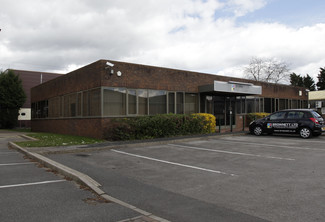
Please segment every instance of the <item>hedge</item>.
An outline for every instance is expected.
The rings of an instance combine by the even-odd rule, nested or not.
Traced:
[[[248,124],[252,121],[263,118],[271,114],[269,113],[248,113],[246,117],[247,123]]]
[[[105,139],[114,141],[121,140],[134,140],[149,139],[166,137],[170,137],[182,135],[202,134],[211,133],[215,132],[215,117],[210,114],[203,114],[198,114],[185,115],[181,114],[163,114],[152,116],[143,116],[127,118],[121,118],[112,120],[109,125],[104,131],[104,135]]]

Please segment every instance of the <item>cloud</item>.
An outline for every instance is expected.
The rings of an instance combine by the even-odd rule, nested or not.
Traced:
[[[227,0],[227,5],[228,9],[226,10],[229,10],[234,13],[235,16],[238,17],[246,15],[246,14],[257,10],[262,8],[266,5],[266,1],[264,0],[229,0],[228,2]]]
[[[264,57],[277,58],[290,63],[293,71],[300,72],[307,72],[315,76],[324,61],[325,55],[324,49],[325,27],[323,23],[297,28],[293,28],[285,24],[256,22],[244,23],[240,20],[242,16],[267,6],[266,0],[230,0],[226,1],[208,0],[139,0],[135,1],[123,0],[115,1],[111,0],[107,1],[96,0],[44,1],[39,0],[27,1],[17,0],[14,5],[11,1],[3,0],[0,11],[0,22],[2,31],[0,33],[0,67],[19,68],[44,71],[58,71],[65,72],[100,59],[109,59],[130,62],[228,75],[242,77],[241,67],[249,63],[251,57]]]

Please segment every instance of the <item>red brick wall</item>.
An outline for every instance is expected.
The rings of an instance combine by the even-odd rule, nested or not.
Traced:
[[[73,135],[83,136],[97,138],[101,139],[103,136],[102,123],[100,118],[89,118],[85,119],[65,119],[45,120],[47,119],[41,120],[33,120],[32,123],[32,131],[35,132],[46,132],[62,134]]]
[[[81,91],[99,87],[101,86],[101,79],[105,72],[105,64],[100,62],[96,62],[82,68],[69,73],[59,78],[54,79],[43,84],[35,87],[31,89],[32,102],[39,101],[58,96],[69,94],[69,93]]]

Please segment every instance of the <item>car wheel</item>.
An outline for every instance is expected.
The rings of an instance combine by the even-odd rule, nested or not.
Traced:
[[[255,126],[253,131],[254,135],[259,136],[262,134],[262,128],[259,126]]]
[[[299,132],[301,137],[305,139],[309,138],[310,137],[312,133],[310,129],[305,127],[306,128],[301,128]]]

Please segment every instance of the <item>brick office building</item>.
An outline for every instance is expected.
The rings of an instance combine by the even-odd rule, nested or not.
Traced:
[[[62,76],[62,74],[52,73],[43,72],[31,71],[19,70],[13,69],[9,69],[14,72],[15,75],[18,75],[22,82],[22,86],[24,91],[26,95],[26,100],[25,102],[19,111],[18,122],[18,126],[21,127],[30,127],[31,125],[31,99],[30,92],[32,87],[36,86],[45,82],[51,80],[60,76]]]
[[[307,108],[307,93],[304,88],[260,82],[237,78],[172,69],[113,61],[100,60],[89,65],[35,87],[31,89],[32,107],[32,130],[68,134],[81,135],[99,138],[103,138],[103,130],[109,123],[111,118],[122,117],[130,117],[142,115],[152,115],[164,113],[189,113],[204,112],[214,114],[222,127],[227,127],[231,124],[234,129],[242,129],[243,117],[246,113],[259,112],[271,112],[288,108]]]

